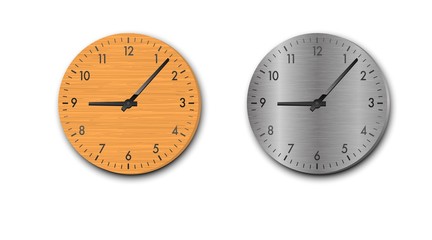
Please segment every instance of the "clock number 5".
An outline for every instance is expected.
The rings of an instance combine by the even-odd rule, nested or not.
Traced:
[[[341,153],[342,152],[343,153],[347,153],[348,150],[347,145],[348,144],[343,144],[342,149]]]
[[[155,154],[159,152],[159,148],[158,145],[160,144],[154,144],[153,153],[155,153]]]

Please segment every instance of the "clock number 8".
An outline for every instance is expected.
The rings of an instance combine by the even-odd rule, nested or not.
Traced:
[[[270,125],[268,127],[268,133],[269,135],[273,135],[274,132],[273,127],[274,126]]]
[[[84,135],[85,133],[85,128],[82,124],[79,128],[79,133],[80,135]]]

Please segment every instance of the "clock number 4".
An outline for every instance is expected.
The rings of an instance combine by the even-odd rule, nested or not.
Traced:
[[[178,129],[176,125],[174,129],[173,128],[172,134],[177,135],[178,135]]]
[[[365,125],[361,132],[361,134],[366,135],[367,133],[366,127]]]
[[[134,56],[134,47],[132,46],[124,46],[124,55],[127,56]]]

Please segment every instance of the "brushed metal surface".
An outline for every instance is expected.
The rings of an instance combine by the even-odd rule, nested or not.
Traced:
[[[251,127],[262,148],[274,159],[286,167],[300,172],[312,174],[327,174],[342,171],[363,160],[377,145],[385,131],[389,118],[390,100],[386,80],[380,69],[371,56],[353,42],[333,35],[315,33],[302,35],[292,38],[278,45],[266,55],[256,69],[250,82],[247,100],[248,115]],[[309,106],[278,106],[278,102],[312,102],[327,92],[334,82],[355,59],[359,59],[343,78],[325,98],[326,105],[312,111],[310,105],[302,103]],[[265,98],[265,103],[261,108],[260,98]],[[274,77],[278,76],[277,80],[271,79],[269,70]],[[366,126],[366,134],[361,132]],[[365,80],[361,80],[365,73]]]

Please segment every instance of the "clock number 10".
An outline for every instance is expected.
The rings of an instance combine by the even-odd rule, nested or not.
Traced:
[[[269,78],[270,82],[272,80],[277,81],[279,77],[279,75],[278,71],[268,71],[269,73]]]

